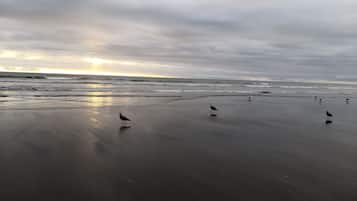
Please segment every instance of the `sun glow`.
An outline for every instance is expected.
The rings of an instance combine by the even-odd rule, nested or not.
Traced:
[[[148,77],[169,78],[173,78],[173,76],[169,76],[157,74],[141,73],[126,72],[122,71],[118,72],[101,72],[90,70],[70,69],[72,70],[66,69],[62,69],[43,67],[39,67],[33,68],[30,70],[28,70],[28,67],[18,66],[0,66],[0,72],[16,72],[31,73],[60,74],[82,75],[92,75],[113,76],[119,76],[140,77]]]
[[[15,51],[3,50],[4,51],[0,51],[0,58],[16,58],[17,54]]]
[[[39,60],[43,58],[43,56],[41,54],[32,52],[25,52],[9,50],[3,50],[1,51],[0,52],[0,58],[5,59],[14,59],[31,60]]]
[[[0,72],[13,72],[36,73],[65,74],[74,74],[97,75],[120,76],[151,77],[172,77],[159,74],[160,68],[167,67],[167,65],[161,63],[142,61],[105,58],[98,56],[85,56],[73,55],[73,56],[57,54],[48,54],[43,52],[29,51],[21,51],[5,49],[0,49]]]
[[[87,57],[82,60],[84,61],[91,64],[92,65],[98,65],[109,64],[114,63],[112,62],[114,61],[100,58],[91,57]]]

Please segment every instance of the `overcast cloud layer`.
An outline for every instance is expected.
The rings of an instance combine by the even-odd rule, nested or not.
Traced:
[[[99,58],[114,62],[103,62],[96,66],[96,71],[186,77],[245,79],[255,78],[260,79],[316,79],[320,80],[357,79],[357,0],[266,0],[221,0],[217,1],[189,0],[154,1],[88,0],[0,0],[0,67],[9,70],[16,67],[26,71],[35,71],[39,66],[46,69],[88,69],[88,65],[79,58]],[[16,52],[16,56],[6,55],[6,51]],[[5,52],[1,57],[1,51]]]

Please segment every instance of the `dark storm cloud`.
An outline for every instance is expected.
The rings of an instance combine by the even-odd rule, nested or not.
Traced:
[[[287,1],[273,0],[268,2],[243,0],[233,1],[137,1],[51,0],[0,0],[0,48],[7,49],[45,52],[51,54],[87,56],[87,55],[116,60],[129,60],[164,64],[164,67],[147,69],[157,74],[180,76],[193,76],[210,77],[222,77],[233,78],[241,76],[255,76],[277,78],[303,78],[332,79],[357,72],[356,64],[357,24],[355,11],[357,4],[352,1],[317,0],[313,1]]]

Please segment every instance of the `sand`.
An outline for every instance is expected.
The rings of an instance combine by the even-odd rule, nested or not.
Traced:
[[[28,108],[24,109],[0,108],[0,200],[75,201],[150,200],[154,201],[221,200],[284,200],[319,201],[346,200],[357,201],[357,127],[355,115],[357,108],[353,101],[347,105],[342,97],[325,100],[321,106],[311,98],[275,97],[254,97],[252,102],[248,102],[246,97],[213,97],[185,100],[160,101],[148,104],[131,104],[114,106],[73,108]],[[119,110],[134,120],[129,125],[122,125],[117,118]],[[219,108],[218,117],[209,117],[208,104],[214,104]],[[325,126],[325,109],[335,114],[332,125]]]

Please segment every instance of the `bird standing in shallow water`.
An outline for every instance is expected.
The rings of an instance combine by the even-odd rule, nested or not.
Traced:
[[[210,105],[210,116],[215,117],[217,116],[217,113],[216,113],[218,110],[218,108],[212,105]]]
[[[333,123],[333,122],[331,118],[333,117],[333,114],[328,111],[326,111],[327,120],[326,118],[325,123],[326,125],[331,124]]]
[[[346,104],[349,104],[350,99],[348,98],[345,99]]]
[[[248,96],[248,101],[251,102],[252,100],[252,96]]]

